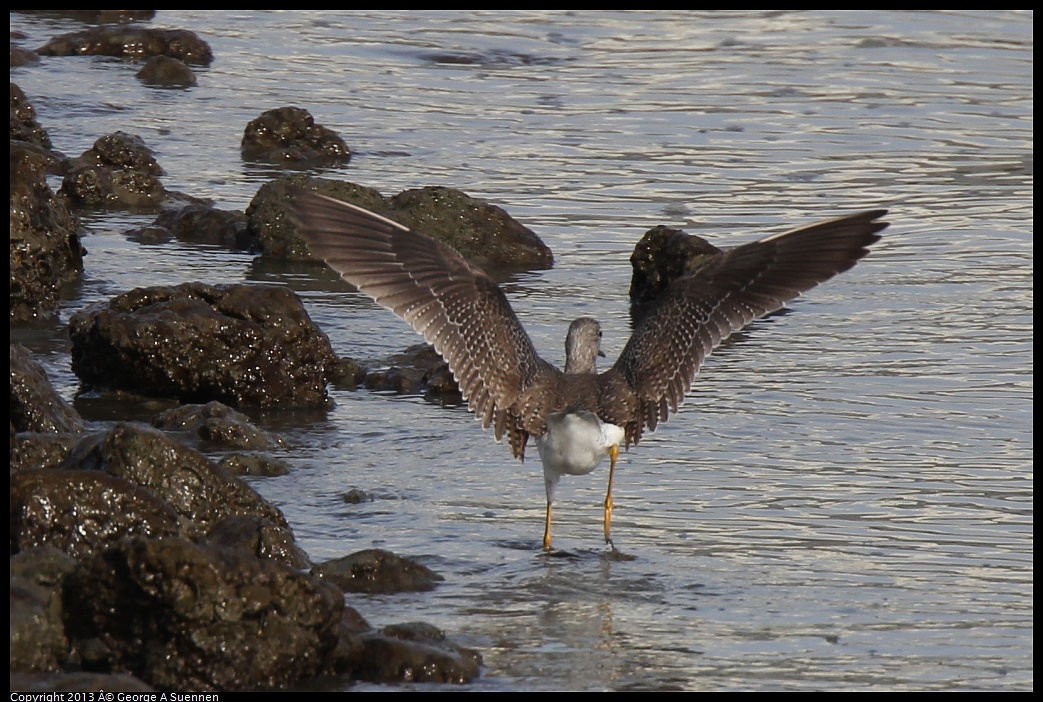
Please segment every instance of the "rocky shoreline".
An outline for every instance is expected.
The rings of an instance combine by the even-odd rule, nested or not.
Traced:
[[[11,690],[255,690],[302,686],[326,678],[369,681],[466,683],[480,674],[482,657],[429,624],[408,621],[376,628],[364,619],[365,594],[432,589],[442,579],[421,564],[384,551],[367,550],[317,565],[297,544],[285,516],[237,476],[293,472],[271,452],[285,441],[250,422],[240,409],[263,407],[330,408],[329,384],[458,398],[456,384],[444,363],[425,344],[374,364],[339,357],[294,293],[282,286],[188,283],[132,289],[74,314],[68,321],[74,370],[85,391],[162,401],[150,425],[123,420],[99,426],[85,420],[52,388],[41,366],[21,346],[11,345]],[[288,189],[301,186],[347,200],[444,239],[479,266],[502,271],[548,268],[554,263],[549,247],[501,209],[449,188],[423,188],[388,197],[366,186],[293,173],[261,186],[246,213],[219,210],[206,200],[164,189],[162,168],[142,138],[122,132],[101,136],[91,149],[72,159],[55,151],[27,96],[11,83],[11,325],[55,321],[63,290],[85,271],[80,214],[99,210],[155,213],[152,225],[125,233],[133,241],[201,241],[277,259],[310,258],[286,217]],[[191,65],[207,65],[214,57],[204,40],[184,30],[160,30],[137,24],[141,17],[116,15],[103,24],[55,39],[34,51],[12,45],[12,67],[50,55],[127,55],[144,64],[139,80],[179,90],[195,83]],[[293,105],[266,112],[244,127],[243,159],[302,168],[348,164],[348,144]],[[706,251],[702,241],[659,227],[644,238],[633,256],[635,310]],[[63,178],[57,193],[48,186],[48,176]]]

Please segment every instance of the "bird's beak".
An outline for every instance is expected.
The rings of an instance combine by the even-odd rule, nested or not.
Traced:
[[[606,357],[606,355],[603,351],[599,349],[597,353],[598,356],[601,357]]]

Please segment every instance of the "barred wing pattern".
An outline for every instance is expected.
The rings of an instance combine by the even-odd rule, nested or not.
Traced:
[[[468,263],[458,252],[440,242],[367,210],[303,189],[294,190],[291,217],[310,251],[338,272],[342,278],[412,325],[448,363],[470,408],[487,427],[493,424],[497,441],[507,432],[515,456],[523,457],[528,433],[515,405],[524,391],[542,378],[559,372],[540,358],[501,289],[484,272]]]
[[[624,385],[633,391],[634,410],[621,417],[606,417],[625,428],[627,445],[636,444],[646,427],[651,431],[678,408],[707,355],[726,338],[758,318],[776,310],[805,291],[856,265],[888,223],[877,221],[887,210],[873,210],[798,228],[722,252],[703,267],[676,280],[639,325],[614,366],[600,377],[602,393],[616,398]]]

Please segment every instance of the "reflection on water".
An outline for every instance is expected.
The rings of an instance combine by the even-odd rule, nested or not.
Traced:
[[[330,415],[269,418],[294,446],[283,455],[297,470],[253,484],[284,510],[302,544],[317,561],[375,545],[419,557],[448,579],[436,592],[354,601],[372,623],[425,619],[484,652],[487,670],[474,689],[1030,689],[1032,685],[1032,14],[998,12],[254,12],[160,12],[155,24],[197,30],[218,56],[191,91],[154,91],[133,80],[134,65],[105,59],[53,58],[11,71],[59,150],[76,155],[104,134],[120,129],[141,135],[166,170],[165,186],[242,209],[272,172],[244,167],[237,151],[244,124],[268,108],[298,104],[345,137],[355,154],[349,168],[328,173],[392,193],[411,187],[446,184],[495,202],[540,234],[556,253],[556,269],[519,276],[504,286],[539,348],[560,363],[565,326],[580,313],[601,318],[610,359],[627,340],[628,255],[646,228],[676,225],[724,246],[849,210],[888,206],[893,226],[868,259],[714,354],[682,411],[622,459],[613,535],[632,561],[605,558],[598,536],[604,473],[563,483],[555,537],[574,557],[551,560],[538,555],[544,497],[538,462],[517,464],[460,408],[441,408],[417,398],[337,391]],[[63,315],[141,284],[258,280],[290,284],[342,354],[381,358],[415,342],[405,325],[316,272],[255,263],[246,255],[179,243],[142,245],[122,235],[143,222],[120,214],[91,217],[85,278]],[[12,337],[32,346],[67,397],[77,389],[58,328]],[[14,13],[11,24],[34,47],[77,23]],[[354,486],[378,496],[373,502],[347,506],[339,495]]]

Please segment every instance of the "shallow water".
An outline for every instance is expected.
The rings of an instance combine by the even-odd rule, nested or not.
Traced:
[[[1033,687],[1032,267],[1032,13],[1019,12],[161,12],[153,25],[193,29],[210,42],[217,59],[188,91],[155,90],[137,83],[136,64],[103,58],[53,58],[11,71],[59,150],[75,155],[116,129],[138,134],[156,151],[166,186],[240,210],[276,171],[243,165],[237,150],[245,124],[265,109],[298,104],[344,137],[356,154],[348,167],[328,174],[391,193],[425,185],[449,185],[498,204],[541,236],[556,253],[555,269],[515,276],[505,288],[538,347],[559,363],[565,327],[579,313],[601,318],[610,360],[626,343],[630,251],[645,230],[657,224],[675,225],[723,246],[852,210],[889,207],[892,226],[868,259],[714,353],[682,411],[623,458],[617,481],[614,538],[631,560],[608,558],[599,541],[605,472],[562,483],[554,543],[572,555],[553,559],[539,555],[544,496],[538,460],[519,464],[459,407],[445,408],[414,397],[333,390],[336,408],[325,416],[289,412],[260,418],[287,437],[292,474],[252,483],[286,513],[302,545],[316,561],[375,546],[418,557],[447,578],[435,592],[350,600],[375,625],[422,618],[484,653],[485,673],[471,690],[729,689],[1025,690]],[[341,354],[384,357],[416,341],[410,330],[388,313],[318,278],[215,248],[181,243],[142,246],[122,234],[152,218],[106,213],[90,218],[85,279],[61,315],[140,285],[187,282],[280,282],[294,287]],[[37,353],[64,394],[76,394],[62,324],[41,333],[11,332]],[[30,48],[82,25],[66,20],[11,14]],[[375,494],[373,502],[345,505],[339,496],[353,486]]]

